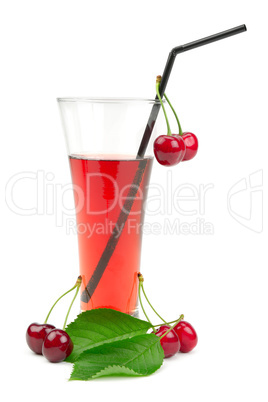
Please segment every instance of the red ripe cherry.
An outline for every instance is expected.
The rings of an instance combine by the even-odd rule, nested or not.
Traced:
[[[67,333],[63,330],[59,329],[53,329],[47,336],[44,341],[42,348],[42,353],[49,361],[54,363],[63,361],[70,355],[73,349],[73,343],[71,339]]]
[[[162,135],[157,137],[154,143],[154,153],[157,160],[161,165],[168,166],[172,166],[176,165],[183,160],[186,151],[186,147],[182,136],[174,135]]]
[[[182,136],[186,146],[186,151],[182,161],[193,159],[197,152],[198,148],[198,140],[195,134],[188,132],[184,132]]]
[[[157,330],[158,331],[154,334],[159,337],[164,336],[162,337],[164,338],[160,339],[160,343],[163,349],[165,358],[166,358],[170,357],[174,355],[179,351],[180,347],[180,343],[179,339],[177,335],[173,329],[166,334],[168,335],[163,336],[170,328],[171,327],[167,325],[163,325]]]
[[[32,323],[28,328],[26,332],[26,340],[28,345],[31,350],[37,354],[42,354],[42,347],[44,340],[50,331],[52,331],[55,327],[55,326],[48,324],[44,324]]]
[[[191,324],[185,321],[180,321],[174,328],[174,330],[178,336],[180,341],[180,352],[186,353],[189,352],[197,345],[198,339],[195,329],[193,328]]]

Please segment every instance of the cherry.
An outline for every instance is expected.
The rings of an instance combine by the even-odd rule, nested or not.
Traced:
[[[177,135],[162,135],[157,137],[154,143],[154,153],[157,160],[161,165],[168,166],[172,166],[176,165],[181,161],[182,161],[185,155],[186,149],[185,143],[182,137]]]
[[[182,130],[180,122],[175,110],[172,105],[166,94],[164,94],[164,96],[173,112],[174,115],[177,121],[179,132],[180,133],[176,136],[183,139],[185,144],[186,150],[183,158],[182,161],[184,161],[192,159],[196,154],[198,149],[198,140],[195,134],[188,132],[182,132]]]
[[[165,358],[171,357],[172,356],[176,354],[180,349],[180,343],[178,335],[175,333],[173,329],[170,331],[164,336],[163,335],[170,329],[170,325],[162,325],[155,333],[155,335],[161,338],[160,343],[163,349]]]
[[[47,335],[43,343],[42,349],[42,353],[49,361],[54,363],[63,361],[70,355],[73,349],[73,343],[71,339],[67,333],[63,330],[59,329],[54,329]]]
[[[182,137],[185,143],[186,149],[185,156],[184,154],[183,161],[184,161],[192,159],[196,155],[198,148],[198,140],[195,134],[194,134],[190,132],[184,132],[181,137]]]
[[[43,350],[43,346],[46,341],[45,352],[49,361],[61,361],[65,359],[71,353],[73,348],[73,344],[68,334],[64,331],[71,308],[78,293],[82,282],[82,278],[83,277],[79,276],[74,286],[58,298],[51,308],[45,320],[44,324],[32,323],[28,328],[26,332],[26,340],[29,347],[33,351],[38,354],[44,354]],[[55,306],[59,301],[63,297],[74,289],[76,289],[75,295],[68,310],[64,323],[63,330],[58,330],[52,325],[46,323],[51,313]],[[55,333],[49,339],[48,336],[51,332]],[[48,352],[46,352],[47,349],[52,349]],[[54,352],[52,351],[54,346],[55,349]]]
[[[26,334],[26,340],[28,345],[31,350],[37,354],[42,354],[42,345],[45,338],[51,330],[55,328],[55,326],[49,324],[45,324],[31,323],[27,329]]]
[[[178,336],[174,330],[174,328],[178,323],[179,321],[183,320],[184,316],[183,313],[179,319],[175,321],[174,326],[173,324],[171,328],[166,322],[158,313],[154,308],[150,302],[145,292],[143,284],[144,278],[142,274],[138,273],[139,286],[138,295],[140,305],[144,314],[154,331],[151,333],[153,333],[160,338],[160,343],[163,349],[165,358],[170,357],[177,353],[180,348],[180,341]],[[166,324],[161,326],[155,331],[156,326],[153,325],[147,315],[143,305],[141,295],[141,290],[145,298],[149,305],[157,316]]]
[[[162,76],[156,76],[156,89],[157,95],[162,107],[164,114],[167,126],[167,135],[159,135],[154,142],[154,153],[156,158],[159,163],[165,166],[173,166],[178,164],[183,158],[185,154],[186,149],[184,141],[181,136],[175,135],[172,134],[166,112],[159,90],[161,80]]]
[[[179,339],[180,343],[180,352],[186,353],[189,352],[197,345],[198,339],[195,329],[193,328],[191,324],[185,321],[181,321],[173,328],[176,333]]]

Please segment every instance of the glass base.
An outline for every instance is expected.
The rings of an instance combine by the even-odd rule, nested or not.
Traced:
[[[136,308],[130,315],[134,317],[135,318],[139,318],[139,310],[137,306]]]

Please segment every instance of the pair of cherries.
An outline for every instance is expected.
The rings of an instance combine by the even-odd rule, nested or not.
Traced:
[[[165,117],[167,125],[167,135],[159,135],[154,142],[154,153],[157,160],[161,165],[168,166],[173,166],[177,164],[182,161],[186,161],[192,159],[196,155],[198,148],[198,140],[195,134],[188,132],[182,132],[180,122],[177,115],[165,93],[164,96],[172,110],[177,121],[179,130],[179,134],[172,134],[167,116],[164,105],[162,99],[160,95],[159,88],[161,80],[161,76],[157,76],[156,81],[156,89],[157,95],[162,107]]]
[[[184,316],[182,314],[178,320],[171,322],[175,324],[171,326],[159,314],[152,305],[149,300],[145,292],[143,282],[144,282],[144,278],[142,274],[138,272],[139,288],[139,293],[138,291],[139,301],[140,305],[143,312],[148,321],[151,325],[153,329],[153,333],[160,338],[160,343],[164,352],[165,359],[174,355],[178,352],[187,353],[194,349],[197,344],[198,340],[197,334],[195,330],[192,325],[188,322],[183,320]],[[158,326],[154,326],[151,322],[146,312],[142,301],[141,292],[142,292],[147,302],[156,315],[160,318],[164,325],[162,325],[156,330]]]
[[[77,280],[75,285],[69,290],[59,297],[50,310],[43,324],[33,323],[28,326],[26,333],[26,341],[29,347],[33,352],[37,354],[41,354],[47,358],[51,362],[55,363],[63,361],[70,355],[73,349],[73,343],[71,339],[64,329],[66,325],[67,321],[71,308],[78,293],[82,281],[82,277],[80,275]],[[65,320],[64,324],[63,329],[59,329],[52,325],[46,323],[53,309],[60,299],[70,292],[76,288],[76,292],[68,310]]]
[[[28,345],[31,350],[37,354],[40,354],[44,356],[51,362],[60,362],[66,359],[71,353],[73,349],[73,344],[71,339],[67,333],[63,330],[55,328],[55,326],[45,323],[43,324],[33,323],[29,325],[29,326],[26,332],[26,340]]]
[[[154,143],[154,153],[157,160],[161,165],[168,166],[172,166],[176,165],[180,162],[192,159],[196,155],[198,148],[198,140],[195,134],[189,132],[185,132],[181,135],[177,134],[165,135],[161,135],[157,137]]]
[[[195,330],[191,324],[187,322],[182,320],[183,321],[178,322],[172,330],[169,329],[172,328],[168,325],[163,325],[156,331],[155,335],[161,338],[160,343],[163,349],[165,358],[171,357],[172,356],[179,352],[186,353],[190,352],[197,345],[198,339],[197,335]]]

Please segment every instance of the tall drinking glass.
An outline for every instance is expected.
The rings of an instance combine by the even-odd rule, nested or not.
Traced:
[[[152,165],[152,144],[148,148],[148,154],[143,158],[137,159],[136,154],[155,100],[126,98],[59,98],[58,102],[68,151],[75,201],[79,253],[80,273],[82,277],[81,296],[81,310],[100,308],[110,308],[133,315],[137,315],[138,283],[137,275],[140,268],[140,263],[144,209]],[[156,126],[153,133],[157,132]]]

